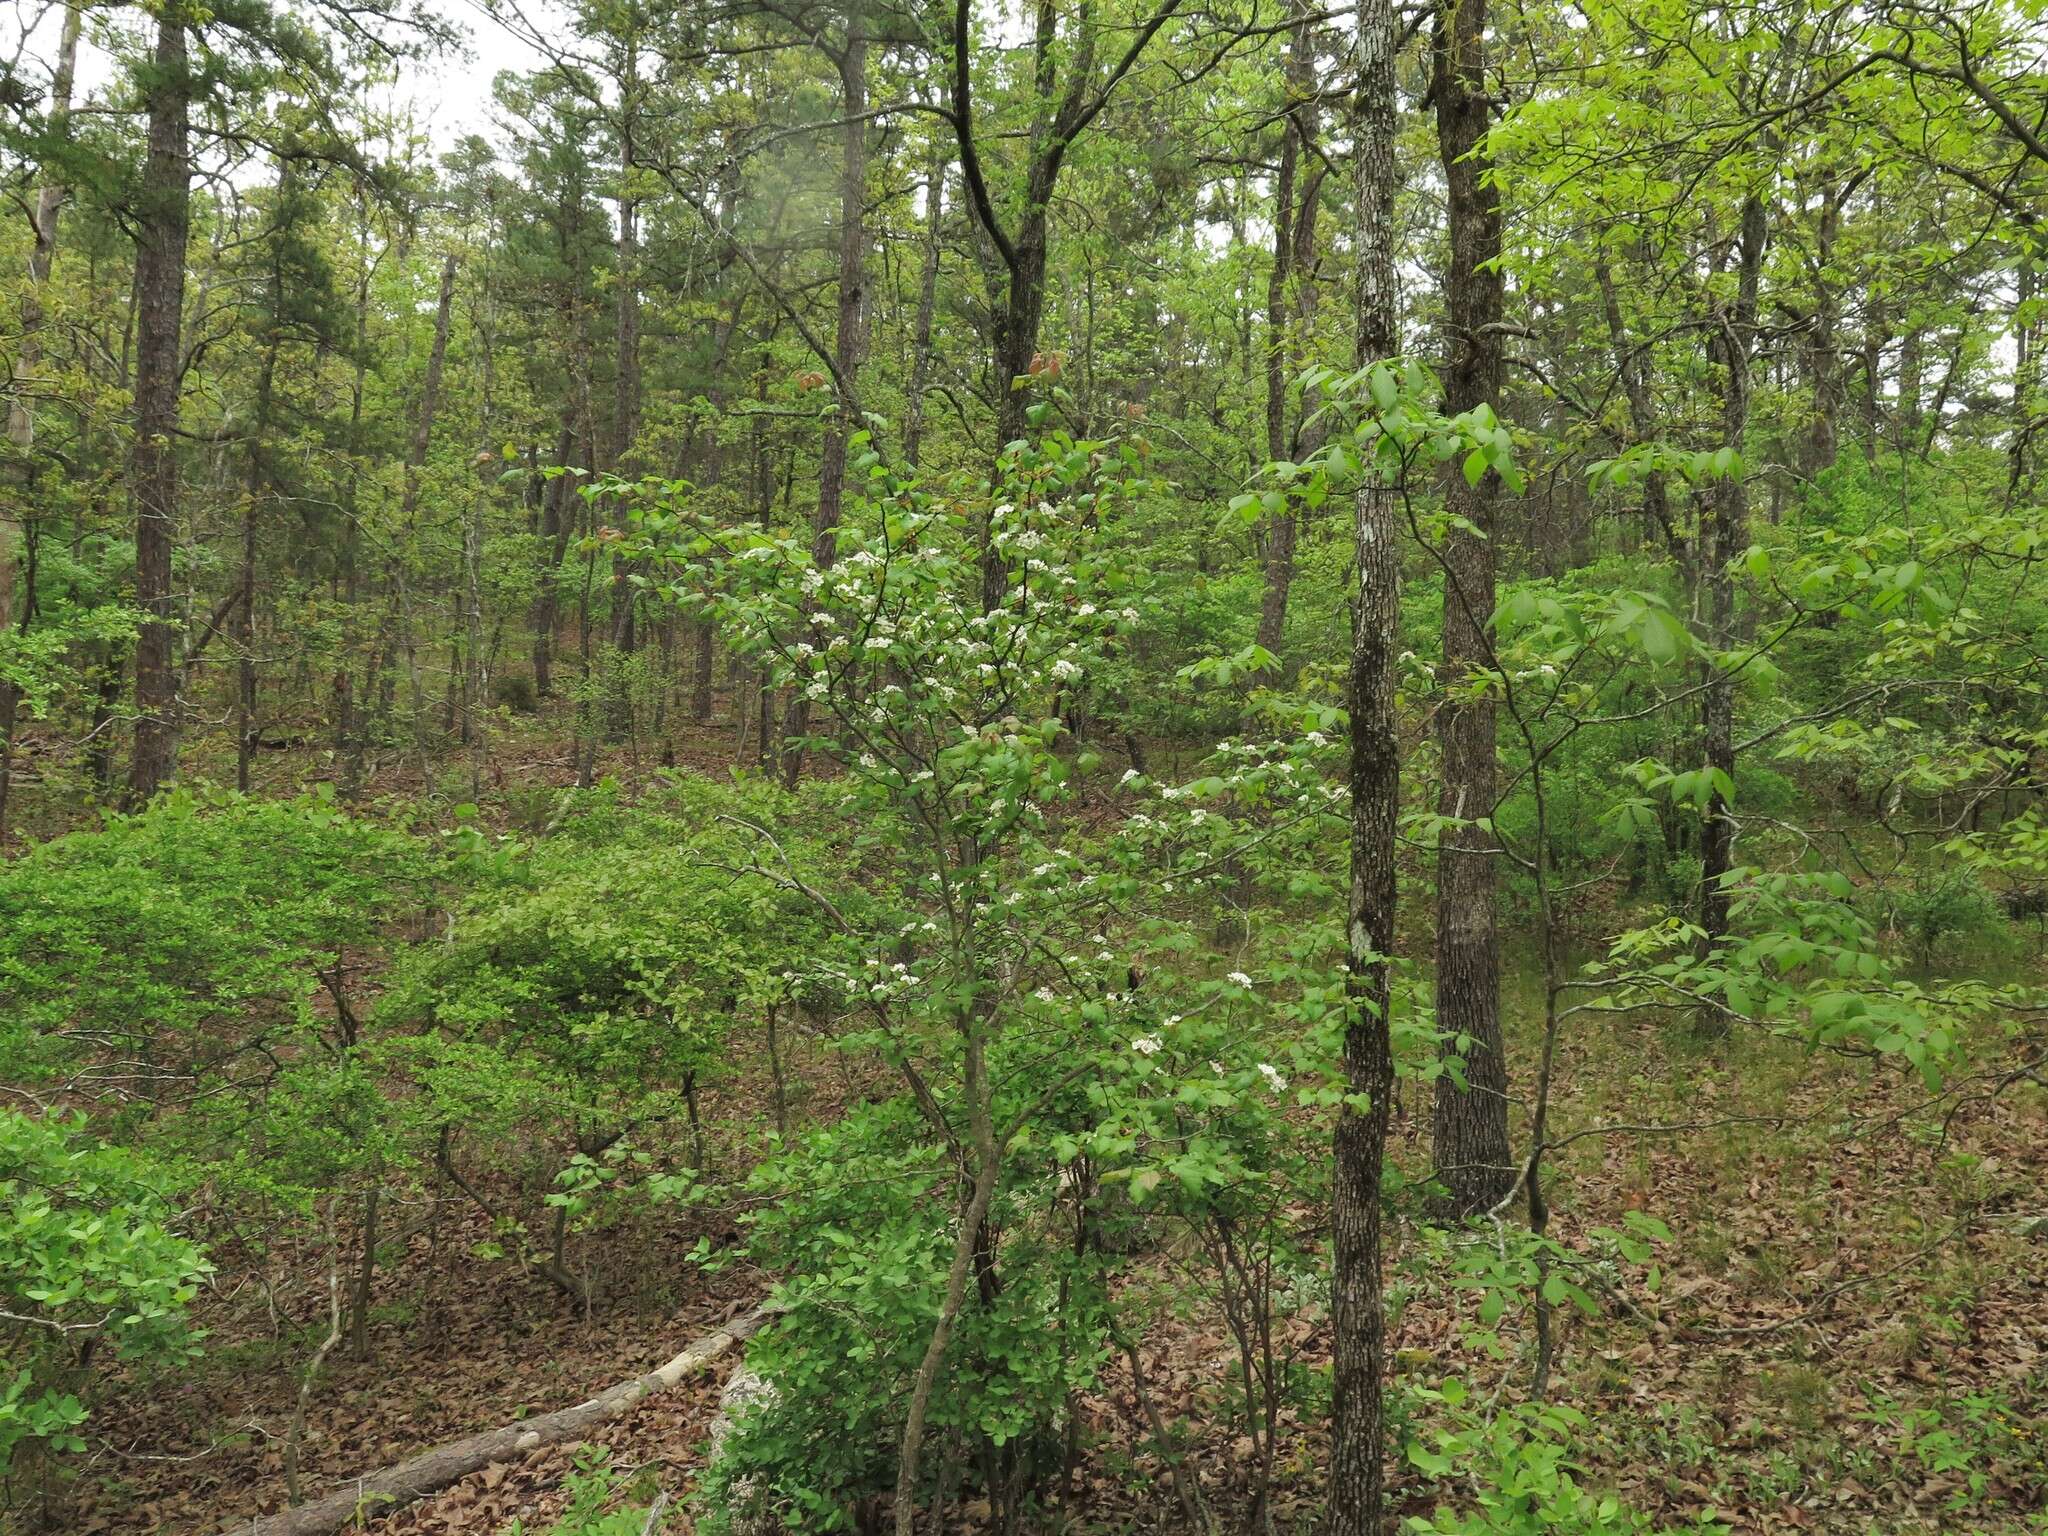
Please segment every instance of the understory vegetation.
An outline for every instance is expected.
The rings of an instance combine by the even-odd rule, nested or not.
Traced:
[[[577,1536],[1169,1532],[1196,1536],[2048,1531],[2048,508],[2040,475],[2045,34],[2031,7],[1635,5],[975,4],[485,5],[479,26],[522,59],[489,86],[490,132],[454,135],[409,116],[453,42],[450,18],[385,6],[60,4],[17,19],[0,79],[9,432],[0,472],[0,1531]]]

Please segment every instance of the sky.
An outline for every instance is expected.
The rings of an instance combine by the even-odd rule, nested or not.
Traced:
[[[467,57],[449,56],[421,66],[408,66],[390,104],[397,107],[410,101],[415,116],[437,149],[451,146],[467,133],[493,137],[491,82],[500,71],[535,68],[542,56],[470,0],[445,0],[441,14],[466,34]],[[54,71],[62,20],[60,0],[0,0],[0,56],[13,62],[12,75],[46,95]],[[93,39],[110,15],[132,25],[140,16],[134,9],[89,15],[80,53],[75,99],[82,104],[104,96],[117,70],[113,56]],[[536,21],[560,16],[557,8],[545,1],[522,0]]]

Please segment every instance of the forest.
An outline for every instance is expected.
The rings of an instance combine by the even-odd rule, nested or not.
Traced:
[[[8,1536],[1297,1536],[2045,1536],[2048,1510],[2048,20],[2041,0],[792,0],[13,0],[0,54],[0,1532]]]

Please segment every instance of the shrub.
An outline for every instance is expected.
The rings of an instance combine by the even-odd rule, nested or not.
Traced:
[[[164,1365],[180,1363],[197,1350],[197,1337],[186,1323],[186,1310],[209,1267],[198,1245],[172,1231],[174,1180],[147,1159],[89,1138],[81,1118],[0,1110],[0,1310],[10,1315],[9,1374],[0,1377],[0,1477],[13,1476],[24,1448],[39,1447],[48,1454],[83,1450],[78,1430],[89,1414],[80,1393],[100,1355]]]

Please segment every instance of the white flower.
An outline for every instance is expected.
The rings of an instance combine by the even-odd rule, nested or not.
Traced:
[[[864,648],[869,651],[885,651],[891,648],[891,642],[888,638],[879,636],[871,636],[864,642]]]
[[[1253,979],[1243,972],[1231,972],[1227,979],[1241,988],[1250,989],[1253,985]]]
[[[1162,1041],[1155,1035],[1134,1038],[1131,1043],[1131,1048],[1148,1057],[1158,1052],[1162,1047]]]
[[[1285,1091],[1288,1085],[1287,1080],[1276,1068],[1266,1063],[1260,1063],[1257,1068],[1272,1092],[1278,1094]]]
[[[1213,1073],[1219,1077],[1225,1076],[1225,1070],[1220,1062],[1212,1059],[1208,1064]]]
[[[1138,771],[1134,768],[1128,768],[1118,783],[1120,788],[1142,777]]]
[[[1306,734],[1305,739],[1309,745],[1320,748],[1327,745],[1327,738],[1325,734],[1319,731],[1312,731]]]
[[[1083,668],[1069,659],[1062,657],[1053,662],[1051,672],[1054,678],[1061,681],[1071,681],[1081,678]]]
[[[1054,993],[1050,987],[1040,986],[1033,994],[1040,1002],[1051,1003],[1057,1000]]]

